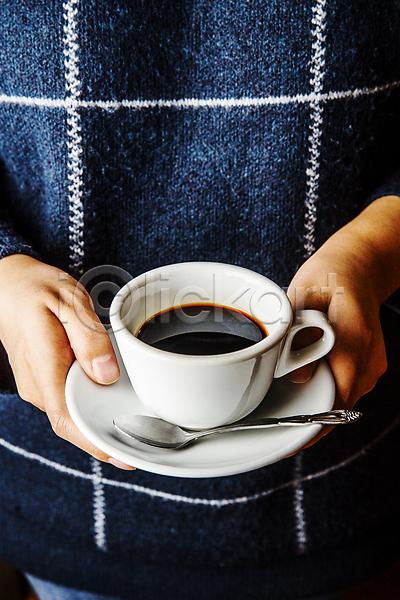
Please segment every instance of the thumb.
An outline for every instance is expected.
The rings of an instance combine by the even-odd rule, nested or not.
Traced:
[[[104,349],[106,353],[101,354],[93,359],[91,362],[92,371],[96,381],[102,384],[109,384],[113,383],[117,381],[119,377],[119,370],[113,349],[111,353],[107,353],[107,349]]]
[[[78,362],[89,377],[96,382],[102,384],[112,384],[118,380],[120,374],[116,356],[109,335],[94,311],[90,304],[90,300],[84,292],[77,303],[75,295],[74,306],[69,306],[67,318],[63,320],[63,325],[68,337],[70,345]]]
[[[67,334],[69,338],[71,346],[77,360],[87,375],[96,382],[102,384],[111,384],[117,381],[120,375],[118,364],[112,344],[106,331],[99,322],[98,328],[95,332],[88,330],[78,331],[79,327],[76,328],[73,326],[67,329]],[[86,326],[79,325],[81,328]]]

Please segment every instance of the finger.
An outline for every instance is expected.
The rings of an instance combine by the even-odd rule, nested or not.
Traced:
[[[120,373],[115,353],[108,334],[93,309],[90,298],[84,289],[78,285],[72,286],[68,284],[60,295],[57,311],[67,335],[71,347],[76,358],[87,375],[96,382],[102,384],[111,384],[118,380]],[[55,314],[55,306],[50,306],[51,311]]]
[[[46,411],[41,392],[37,385],[36,380],[37,375],[42,369],[42,362],[43,349],[46,342],[48,323],[47,318],[43,318],[42,310],[35,314],[29,327],[25,327],[25,335],[18,342],[8,353],[9,360],[13,373],[18,393],[21,398],[43,411]],[[63,357],[65,360],[69,354],[71,365],[73,358],[72,350],[69,346],[63,353]],[[42,332],[46,332],[44,336]]]
[[[360,380],[361,370],[361,365],[357,365],[354,359],[355,354],[350,348],[343,349],[343,344],[339,342],[338,346],[332,350],[327,359],[336,382],[336,392],[334,404],[331,410],[347,409],[351,409],[361,395],[358,391],[359,387],[356,383]],[[303,450],[312,446],[322,438],[333,430],[336,426],[323,426],[319,433],[302,448]]]
[[[306,347],[314,343],[320,339],[323,333],[321,329],[316,327],[307,327],[298,332],[293,339],[292,343],[291,350],[295,351]],[[309,381],[315,371],[319,361],[314,361],[295,370],[288,374],[288,379],[294,383],[304,383]]]
[[[323,425],[320,430],[312,439],[299,449],[295,451],[295,452],[285,457],[288,458],[294,455],[301,450],[307,449],[315,444],[324,437],[332,431],[338,425]],[[346,408],[346,407],[340,396],[341,395],[336,394],[334,402],[331,410],[337,410]]]
[[[293,383],[305,383],[310,380],[316,369],[318,362],[316,361],[293,371],[288,374],[289,380]]]
[[[323,426],[320,432],[307,443],[303,446],[291,454],[288,455],[284,458],[289,458],[293,456],[299,452],[299,451],[304,450],[312,446],[318,442],[319,441],[335,428],[337,426]]]
[[[338,323],[337,330],[337,341],[327,358],[336,382],[337,394],[346,408],[352,408],[359,398],[373,389],[380,376],[385,372],[387,365],[384,341],[379,322],[376,328],[369,336],[367,332],[367,327],[362,325],[357,329]]]
[[[13,372],[18,394],[22,399],[43,411],[45,410],[40,392],[37,387],[32,369],[32,364],[26,360],[20,361],[16,364],[10,360]]]
[[[46,343],[41,345],[40,352],[33,353],[31,362],[34,375],[36,388],[40,391],[42,405],[45,409],[53,429],[57,435],[73,444],[99,460],[110,463],[125,469],[134,469],[134,468],[114,460],[110,456],[99,449],[86,438],[78,429],[69,414],[65,399],[65,387],[66,377],[73,359],[73,354],[64,330],[56,317],[50,311],[42,320],[42,326],[46,332]]]

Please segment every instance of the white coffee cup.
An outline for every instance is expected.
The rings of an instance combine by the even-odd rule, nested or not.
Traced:
[[[255,409],[264,398],[274,377],[280,377],[327,354],[333,346],[335,338],[333,327],[323,313],[311,309],[298,312],[294,323],[291,305],[284,291],[269,279],[255,272],[232,265],[203,262],[192,262],[169,265],[152,270],[132,280],[120,290],[113,300],[110,310],[110,320],[117,344],[133,388],[144,405],[161,418],[185,427],[197,429],[217,426],[239,420]],[[210,304],[236,309],[249,316],[268,331],[268,336],[243,349],[222,354],[201,356],[174,353],[156,348],[136,337],[143,324],[156,315],[173,308],[203,304],[206,310]],[[319,340],[300,350],[292,351],[291,346],[294,335],[304,327],[317,327],[324,331]]]

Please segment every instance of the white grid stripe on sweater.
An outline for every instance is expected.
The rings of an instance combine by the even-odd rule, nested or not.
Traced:
[[[124,99],[119,101],[109,100],[83,100],[79,98],[54,99],[50,98],[0,94],[0,104],[13,104],[21,106],[66,110],[71,109],[98,109],[108,111],[114,111],[119,109],[138,110],[143,110],[155,108],[178,109],[190,109],[237,108],[290,105],[297,104],[325,103],[335,101],[349,99],[358,99],[365,96],[369,96],[390,91],[400,87],[400,81],[395,81],[380,86],[360,88],[356,88],[352,90],[334,91],[323,93],[298,94],[293,96],[269,96],[256,98],[252,97],[230,98],[211,98],[207,99],[187,98],[166,100],[162,99],[146,100],[130,100]]]
[[[305,483],[328,475],[345,467],[366,455],[371,449],[388,435],[400,424],[400,413],[390,425],[360,450],[342,461],[320,471],[292,480],[250,496],[220,499],[196,498],[173,494],[145,487],[132,483],[118,481],[96,476],[91,473],[86,473],[59,463],[15,445],[0,437],[0,445],[9,451],[28,460],[32,460],[63,474],[92,482],[96,479],[104,485],[123,489],[167,501],[220,508],[232,505],[245,503],[258,500],[280,491],[294,486],[299,483]]]
[[[104,485],[102,481],[102,463],[91,456],[91,462],[93,477],[93,506],[94,528],[94,534],[95,542],[99,549],[104,551],[107,549],[106,538],[106,505],[105,500]]]
[[[310,103],[311,112],[310,117],[309,156],[307,172],[306,195],[306,204],[304,246],[307,258],[315,251],[315,228],[319,181],[320,153],[323,119],[323,105],[320,100],[315,100]],[[317,0],[316,5],[312,8],[313,14],[312,23],[313,27],[311,31],[313,37],[311,65],[310,73],[311,77],[310,83],[312,87],[313,94],[317,97],[322,93],[325,70],[325,41],[326,13],[325,8],[326,0]]]
[[[70,253],[70,267],[73,273],[82,274],[84,250],[83,234],[84,222],[84,212],[82,200],[83,194],[83,183],[82,178],[83,172],[81,155],[82,153],[80,117],[76,103],[80,95],[79,62],[78,53],[79,49],[77,32],[78,0],[68,0],[63,6],[65,23],[64,27],[65,83],[65,89],[71,103],[67,108],[67,133],[69,138],[67,142],[68,152],[68,180],[70,220],[69,225]]]
[[[306,186],[304,247],[308,258],[315,250],[315,227],[317,215],[320,157],[320,150],[323,120],[323,104],[319,101],[315,100],[310,103],[310,130],[308,151],[309,155],[307,171],[307,178]],[[315,97],[322,94],[325,71],[325,56],[326,0],[316,0],[316,4],[312,7],[311,32],[313,41],[310,73],[311,77],[310,82]],[[307,540],[307,527],[304,506],[304,490],[301,482],[302,456],[301,451],[295,458],[294,510],[296,526],[297,545],[300,553],[305,552]]]

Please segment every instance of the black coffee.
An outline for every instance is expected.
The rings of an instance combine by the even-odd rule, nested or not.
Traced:
[[[137,333],[137,337],[142,341],[152,346],[165,351],[181,354],[192,355],[212,355],[228,353],[246,348],[264,339],[268,334],[267,330],[252,317],[238,310],[213,304],[200,304],[196,305],[187,305],[161,312],[145,322]]]

